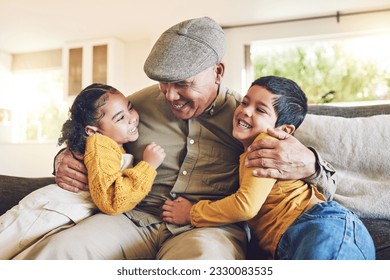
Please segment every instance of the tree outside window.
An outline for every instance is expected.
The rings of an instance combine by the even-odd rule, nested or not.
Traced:
[[[390,35],[380,35],[378,36],[364,36],[351,38],[324,40],[272,45],[259,43],[251,47],[251,59],[255,78],[267,75],[275,75],[289,78],[297,82],[302,88],[308,97],[309,103],[316,104],[335,102],[349,102],[379,100],[390,100],[390,54],[388,50],[390,43]]]
[[[55,141],[59,138],[62,125],[66,119],[69,106],[64,98],[63,87],[63,72],[60,67],[59,69],[45,69],[29,71],[18,71],[13,74],[13,79],[12,88],[14,93],[10,98],[11,107],[13,108],[13,124],[18,133],[17,142],[32,141]]]

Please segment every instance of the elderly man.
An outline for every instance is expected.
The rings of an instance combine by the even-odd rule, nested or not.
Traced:
[[[194,202],[203,199],[217,200],[235,192],[238,187],[238,170],[239,156],[243,151],[242,145],[231,136],[233,111],[240,103],[241,95],[225,87],[222,83],[225,67],[222,61],[225,45],[224,32],[215,21],[207,17],[183,21],[166,30],[156,42],[144,65],[145,74],[159,83],[128,96],[140,115],[140,140],[127,146],[127,151],[140,160],[145,146],[152,141],[158,142],[167,152],[166,159],[158,169],[158,173],[151,191],[146,198],[139,203],[135,209],[117,216],[110,216],[99,213],[69,228],[50,235],[21,254],[16,258],[37,259],[245,259],[247,236],[244,224],[234,224],[218,227],[194,228],[190,225],[178,226],[163,222],[161,218],[161,207],[166,199],[173,199],[182,196]],[[264,141],[255,143],[251,148],[251,160],[247,165],[257,167],[255,176],[282,178],[304,178],[323,187],[323,192],[329,196],[334,192],[333,169],[313,151],[302,145],[298,140],[279,131],[268,132],[282,140],[276,143]],[[60,186],[70,191],[87,190],[85,168],[68,150],[57,156],[56,180]]]

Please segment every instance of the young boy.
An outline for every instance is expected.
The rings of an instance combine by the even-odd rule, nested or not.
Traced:
[[[355,214],[335,202],[326,200],[316,187],[301,180],[280,180],[252,177],[252,170],[245,167],[247,151],[240,156],[240,186],[237,192],[226,198],[216,201],[203,200],[194,204],[181,197],[173,201],[168,200],[163,207],[163,216],[165,221],[177,224],[183,224],[190,223],[196,227],[215,226],[248,220],[249,226],[259,241],[260,247],[268,253],[271,258],[280,259],[375,259],[375,249],[372,239],[364,225]],[[267,129],[276,127],[291,134],[300,126],[307,112],[307,100],[305,95],[295,82],[285,78],[270,76],[257,79],[253,82],[242,102],[235,112],[233,120],[233,136],[243,144],[246,151],[254,140],[261,139],[265,141],[277,141],[266,134]]]

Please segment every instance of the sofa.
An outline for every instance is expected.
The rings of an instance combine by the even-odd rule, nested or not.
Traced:
[[[354,107],[327,105],[310,105],[307,117],[295,135],[305,146],[313,147],[328,161],[336,168],[338,185],[334,199],[357,213],[368,229],[374,241],[377,259],[390,260],[390,140],[390,104],[382,105],[367,105]],[[31,178],[0,175],[0,215],[18,203],[25,195],[38,188],[55,182],[54,177],[38,178]],[[256,243],[253,239],[248,246],[248,259],[262,259],[263,255],[256,247]]]

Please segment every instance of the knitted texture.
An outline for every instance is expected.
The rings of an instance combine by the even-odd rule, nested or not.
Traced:
[[[144,161],[139,162],[134,168],[128,169],[121,171],[121,157],[124,152],[123,148],[110,138],[100,134],[96,134],[87,138],[86,145],[86,149],[84,157],[84,162],[88,171],[89,189],[93,200],[97,207],[103,212],[110,215],[117,215],[133,209],[150,191],[157,172],[151,165]]]

